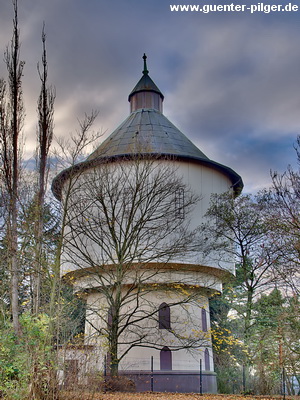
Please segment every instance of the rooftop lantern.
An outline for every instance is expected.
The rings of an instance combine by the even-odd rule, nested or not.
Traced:
[[[154,109],[162,113],[163,109],[162,104],[164,97],[160,90],[149,76],[149,72],[147,68],[147,57],[145,52],[143,56],[144,64],[143,75],[128,97],[128,101],[130,102],[130,112],[134,112],[140,109]]]

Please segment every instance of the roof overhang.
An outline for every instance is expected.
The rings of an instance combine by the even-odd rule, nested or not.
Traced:
[[[106,163],[120,161],[120,160],[125,161],[135,160],[139,158],[142,160],[149,159],[153,159],[171,161],[178,161],[191,162],[212,168],[222,173],[230,179],[232,183],[231,187],[235,195],[238,196],[241,192],[244,185],[241,177],[233,169],[211,160],[188,156],[181,155],[148,153],[140,154],[131,154],[122,154],[106,157],[105,156],[81,162],[62,171],[55,177],[52,183],[52,191],[55,197],[60,201],[62,197],[62,188],[65,182],[73,176],[77,175],[89,169],[94,168]]]

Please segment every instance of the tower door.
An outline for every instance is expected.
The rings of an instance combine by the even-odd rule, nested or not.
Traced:
[[[210,358],[209,351],[206,347],[204,355],[205,361],[205,370],[210,370]]]
[[[165,346],[162,349],[160,352],[160,369],[163,370],[172,370],[172,354],[169,348]]]
[[[64,384],[65,386],[70,387],[78,384],[78,375],[79,369],[78,360],[74,360],[70,359],[72,360],[65,360],[65,375]]]

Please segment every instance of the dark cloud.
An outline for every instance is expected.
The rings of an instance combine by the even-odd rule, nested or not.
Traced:
[[[26,60],[24,75],[24,90],[27,114],[27,155],[33,149],[36,125],[36,104],[39,88],[36,66],[41,56],[41,31],[44,20],[46,25],[49,77],[57,91],[55,127],[57,136],[67,135],[77,127],[77,119],[92,109],[98,109],[100,114],[95,128],[110,132],[128,115],[127,96],[141,75],[142,65],[141,55],[146,51],[151,76],[165,95],[165,114],[211,158],[232,167],[243,176],[247,190],[254,190],[269,183],[269,169],[283,170],[287,164],[294,162],[295,156],[292,146],[300,129],[300,97],[299,93],[300,77],[299,14],[226,14],[170,13],[168,0],[88,0],[32,0],[18,4],[22,45],[21,58]],[[0,0],[1,11],[0,18],[0,51],[4,50],[11,37],[12,6],[8,0]],[[0,63],[0,76],[6,76],[5,66]]]

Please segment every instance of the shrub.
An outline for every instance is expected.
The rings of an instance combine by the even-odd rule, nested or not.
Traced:
[[[20,318],[22,333],[21,338],[16,338],[11,324],[4,322],[0,328],[1,341],[0,346],[0,391],[3,397],[17,400],[26,398],[38,400],[57,399],[58,395],[56,379],[55,365],[52,348],[48,335],[48,330],[49,322],[48,317],[44,314],[37,317],[33,317],[28,313],[24,313]]]

